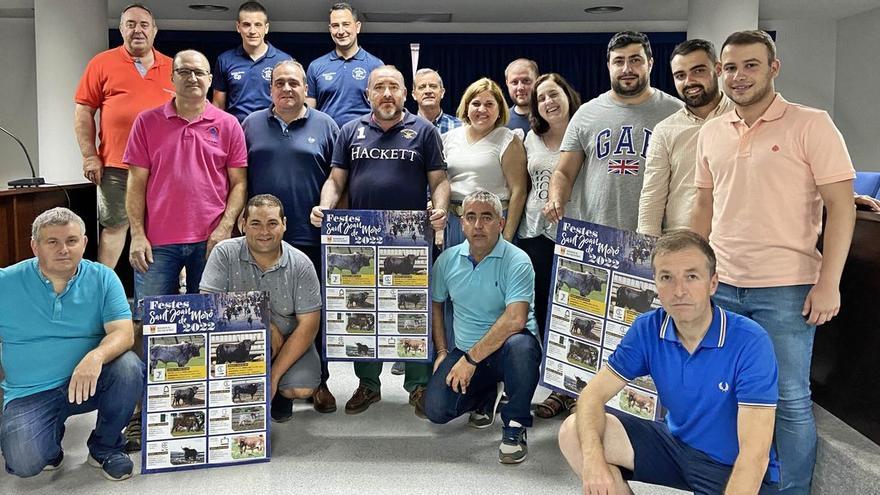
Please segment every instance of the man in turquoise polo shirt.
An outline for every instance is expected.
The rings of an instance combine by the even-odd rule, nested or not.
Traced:
[[[425,413],[432,422],[445,423],[470,411],[469,426],[485,429],[493,424],[502,391],[506,391],[509,401],[500,408],[503,423],[499,462],[509,464],[521,463],[527,455],[526,428],[532,425],[530,402],[538,383],[541,352],[534,315],[534,268],[525,252],[500,237],[505,222],[499,197],[488,191],[478,190],[463,198],[462,227],[466,241],[443,252],[434,265],[432,282],[433,320],[433,339],[437,355],[425,399]],[[455,349],[446,349],[443,303],[447,300],[454,301],[453,322]]]
[[[131,314],[122,285],[112,270],[101,264],[82,259],[87,240],[83,220],[67,208],[54,208],[39,215],[33,223],[31,245],[35,257],[0,270],[0,339],[3,343],[1,359],[6,376],[2,384],[4,395],[3,413],[0,419],[0,442],[7,472],[20,477],[31,477],[43,471],[58,469],[64,459],[61,444],[68,416],[98,410],[98,421],[88,440],[89,464],[103,469],[104,475],[113,481],[131,477],[133,464],[123,449],[125,442],[121,433],[142,393],[143,363],[128,349],[134,344]]]
[[[634,480],[704,494],[775,493],[779,466],[772,444],[776,406],[778,400],[776,359],[769,336],[756,322],[713,305],[710,298],[718,287],[715,255],[708,242],[692,231],[677,231],[658,239],[651,258],[661,308],[639,316],[599,372],[587,385],[580,396],[576,413],[564,422],[559,434],[560,448],[574,471],[583,479],[583,493],[631,493],[626,480]],[[668,411],[663,421],[650,421],[624,413],[608,414],[603,407],[609,400],[628,402],[630,406],[650,405],[650,396],[629,388],[621,393],[627,383],[649,374],[654,381],[660,402]]]

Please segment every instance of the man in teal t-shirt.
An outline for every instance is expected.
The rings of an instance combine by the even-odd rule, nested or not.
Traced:
[[[0,339],[3,345],[0,357],[5,373],[3,414],[0,418],[0,442],[7,472],[22,477],[34,476],[44,470],[58,469],[63,459],[61,444],[66,419],[70,416],[98,410],[98,421],[88,440],[89,464],[102,468],[104,476],[115,481],[131,477],[133,464],[123,449],[125,443],[121,433],[141,395],[143,380],[143,365],[134,353],[127,351],[133,343],[131,313],[122,285],[113,271],[103,265],[82,259],[87,240],[83,220],[67,208],[55,208],[38,215],[33,224],[31,245],[35,257],[0,270]]]

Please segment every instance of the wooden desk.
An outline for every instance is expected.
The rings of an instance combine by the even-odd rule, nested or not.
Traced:
[[[0,267],[4,267],[33,256],[30,246],[31,228],[34,219],[45,210],[59,206],[68,207],[83,218],[86,225],[86,234],[89,239],[84,258],[96,260],[98,235],[96,188],[93,183],[68,183],[56,185],[46,185],[34,188],[0,189]]]
[[[880,367],[877,362],[880,349],[880,261],[880,213],[858,211],[852,244],[841,279],[841,310],[836,318],[816,330],[811,376],[815,402],[880,445],[880,387]]]

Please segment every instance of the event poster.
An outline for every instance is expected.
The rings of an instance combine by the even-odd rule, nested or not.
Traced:
[[[544,361],[541,383],[551,389],[575,397],[606,362],[638,315],[660,307],[650,265],[650,258],[656,238],[587,222],[564,218],[558,225],[546,324]],[[655,386],[650,377],[646,376],[632,381],[615,397],[608,402],[607,406],[647,419],[660,419],[661,413]]]
[[[267,329],[269,320],[267,292],[251,291],[247,292],[147,297],[144,301],[144,353],[147,369],[142,408],[142,473],[151,473],[269,461],[269,376],[271,352]]]
[[[431,362],[433,347],[431,335],[431,308],[429,275],[432,264],[431,232],[426,211],[378,210],[326,210],[322,226],[322,280],[325,330],[324,337],[325,355],[328,361],[402,361]]]

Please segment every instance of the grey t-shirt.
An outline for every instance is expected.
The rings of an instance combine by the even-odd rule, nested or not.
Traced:
[[[585,160],[574,184],[570,201],[566,208],[566,216],[590,222],[633,231],[637,229],[639,200],[645,170],[646,154],[652,130],[655,125],[683,106],[680,100],[654,88],[654,94],[646,101],[637,105],[630,105],[617,102],[606,92],[584,104],[579,108],[570,121],[561,145],[561,151],[584,151]]]
[[[285,336],[291,333],[298,323],[295,315],[319,310],[322,305],[320,286],[313,264],[305,254],[282,241],[282,254],[277,264],[263,272],[252,258],[244,236],[225,240],[217,244],[212,251],[205,267],[200,284],[200,290],[207,292],[232,292],[256,290],[269,292],[270,319]]]

